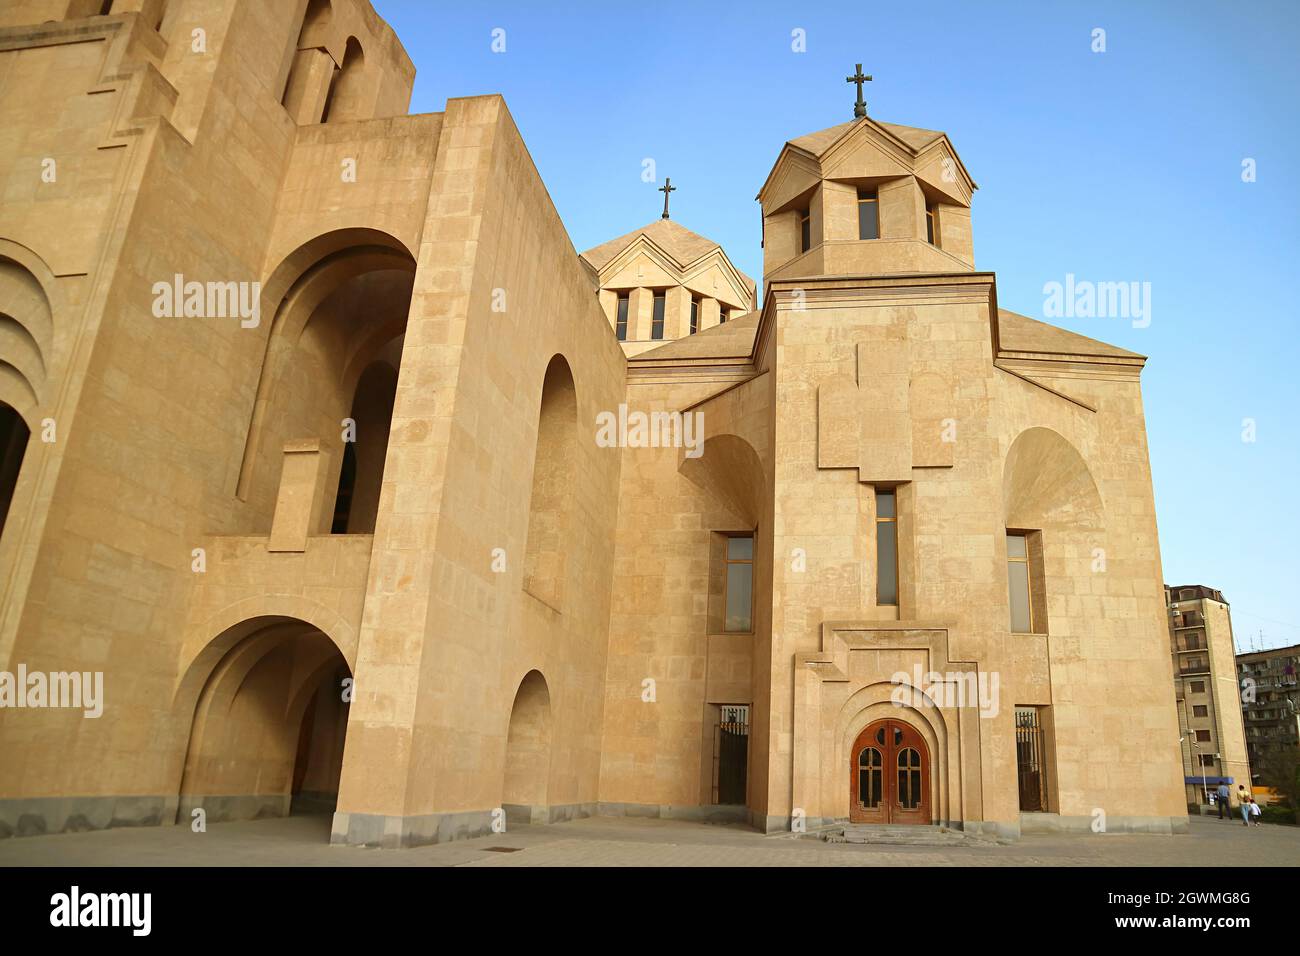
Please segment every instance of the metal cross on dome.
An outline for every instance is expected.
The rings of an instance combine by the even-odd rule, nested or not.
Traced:
[[[854,118],[860,118],[866,116],[866,103],[863,98],[863,83],[871,81],[873,77],[862,74],[862,63],[855,64],[856,71],[854,75],[846,78],[846,82],[855,83],[857,88],[857,97],[854,109]]]
[[[661,218],[665,219],[669,219],[669,201],[671,192],[676,191],[677,187],[671,187],[671,178],[665,178],[665,185],[657,190],[665,193],[664,210]]]

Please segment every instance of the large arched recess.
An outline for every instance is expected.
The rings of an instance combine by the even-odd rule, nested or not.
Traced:
[[[28,246],[0,237],[0,409],[4,410],[0,417],[0,668],[7,666],[19,635],[19,619],[25,605],[23,598],[34,562],[21,560],[19,555],[32,554],[27,543],[40,534],[45,514],[42,503],[52,490],[55,445],[41,440],[44,420],[52,417],[57,404],[62,354],[67,351],[68,329],[55,326],[68,310],[65,295],[46,262]]]
[[[178,822],[189,823],[199,809],[208,823],[288,814],[296,811],[326,813],[335,810],[351,696],[351,672],[340,648],[319,627],[293,617],[264,616],[246,619],[225,629],[198,655],[182,679],[176,714],[189,728],[178,788]]]
[[[1104,525],[1104,511],[1099,491],[1085,460],[1073,445],[1056,431],[1045,427],[1031,427],[1022,432],[1013,442],[1008,451],[1004,466],[1002,486],[1004,510],[1007,528],[1100,531]]]
[[[264,314],[271,314],[263,361],[235,492],[252,506],[258,527],[251,530],[264,532],[269,525],[284,442],[304,438],[321,439],[331,458],[327,487],[337,487],[348,432],[343,423],[350,418],[364,371],[382,361],[398,372],[415,270],[415,258],[397,238],[377,230],[357,228],[331,231],[299,246],[273,270],[264,285]],[[391,420],[391,407],[384,421],[370,423],[386,437]],[[365,456],[381,470],[384,453]],[[378,485],[372,476],[362,484]]]

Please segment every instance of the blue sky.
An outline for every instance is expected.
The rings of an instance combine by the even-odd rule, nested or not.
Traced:
[[[640,178],[644,157],[674,181],[673,219],[721,243],[742,271],[761,277],[760,220],[754,197],[786,139],[852,119],[853,88],[843,81],[859,60],[875,79],[865,87],[869,113],[880,120],[946,131],[977,183],[973,214],[977,269],[997,272],[1000,306],[1044,319],[1044,284],[1072,273],[1082,280],[1151,282],[1151,324],[1142,329],[1123,319],[1052,319],[1057,324],[1150,356],[1143,380],[1165,579],[1170,584],[1201,583],[1221,589],[1231,605],[1239,648],[1300,643],[1300,613],[1291,602],[1297,582],[1300,313],[1287,289],[1300,258],[1300,2],[854,3],[445,3],[426,0],[372,0],[394,27],[418,69],[412,112],[441,111],[447,97],[502,92],[577,249],[583,250],[655,219],[663,196]],[[1094,27],[1106,30],[1106,53],[1091,52]],[[490,51],[495,28],[505,30],[506,53]],[[1241,181],[1245,158],[1256,160],[1257,181]],[[795,29],[806,31],[806,53],[791,51]],[[1254,420],[1255,441],[1242,441],[1244,418]]]

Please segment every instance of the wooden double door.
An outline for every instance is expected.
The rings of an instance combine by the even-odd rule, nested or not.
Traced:
[[[850,822],[857,823],[897,824],[931,824],[930,791],[930,760],[925,741],[914,727],[902,720],[886,719],[872,723],[859,734],[850,753]]]

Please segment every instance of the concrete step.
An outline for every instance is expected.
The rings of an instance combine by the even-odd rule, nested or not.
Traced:
[[[820,837],[827,842],[880,845],[906,845],[950,847],[955,846],[977,846],[996,845],[996,841],[938,825],[890,825],[849,824],[821,830]]]

